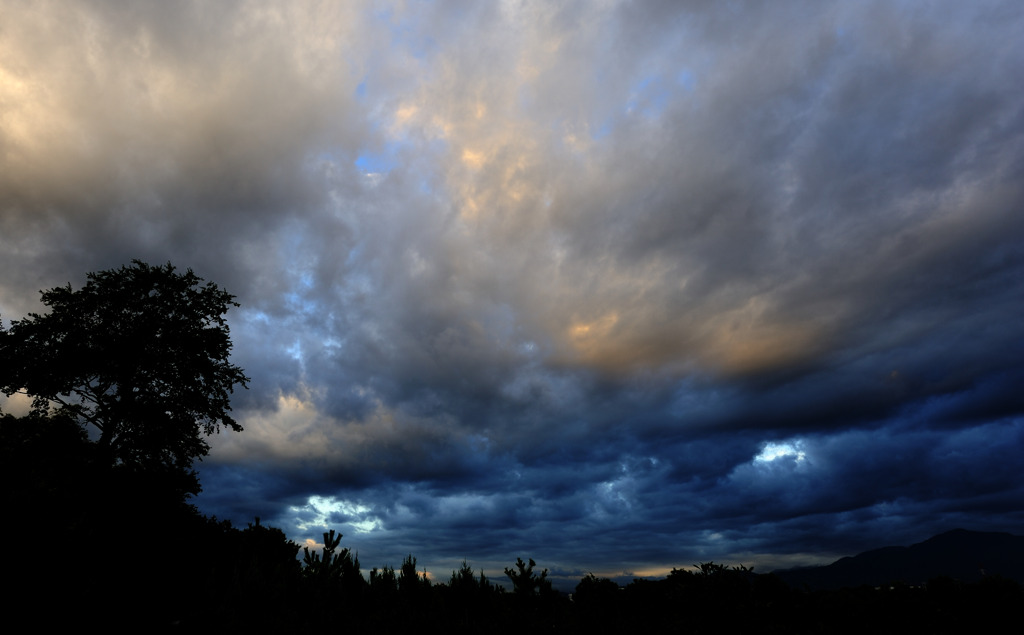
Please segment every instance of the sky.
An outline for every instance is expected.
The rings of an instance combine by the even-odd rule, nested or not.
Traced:
[[[1024,82],[1024,6],[1018,0],[911,2],[574,2],[67,2],[0,0],[0,316],[5,324],[40,310],[39,289],[84,284],[86,273],[142,261],[191,269],[238,297],[228,316],[235,362],[252,378],[248,390],[235,391],[232,413],[245,431],[217,435],[200,469],[199,510],[242,526],[257,516],[301,544],[315,545],[328,528],[342,532],[366,571],[414,555],[435,580],[445,581],[464,559],[496,581],[517,557],[533,558],[569,589],[587,572],[627,580],[711,560],[767,569],[824,562],[883,545],[910,544],[951,528],[1024,533]]]

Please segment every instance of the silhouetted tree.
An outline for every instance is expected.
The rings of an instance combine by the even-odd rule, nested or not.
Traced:
[[[16,510],[18,514],[31,518],[45,518],[48,511],[59,508],[64,520],[62,530],[75,529],[79,526],[83,488],[91,480],[94,469],[94,448],[81,426],[67,417],[46,417],[32,414],[20,418],[7,414],[0,417],[0,480],[3,484],[0,494],[3,509]]]
[[[385,566],[379,569],[375,567],[370,571],[369,580],[371,591],[380,596],[393,596],[397,591],[397,581],[394,569],[390,566]]]
[[[448,586],[452,591],[459,595],[475,596],[476,592],[483,586],[487,584],[486,579],[482,573],[479,583],[474,576],[473,568],[469,566],[467,561],[463,560],[461,567],[458,571],[453,571]]]
[[[567,614],[568,600],[552,589],[552,584],[547,578],[548,570],[544,569],[538,576],[534,571],[535,561],[530,558],[526,564],[521,558],[517,558],[515,569],[505,567],[504,572],[513,583],[513,593],[509,599],[509,605],[518,620],[528,623],[533,622],[537,628],[553,632],[564,632],[569,627],[563,621]]]
[[[416,558],[410,554],[403,560],[400,570],[398,581],[399,591],[405,594],[409,594],[417,592],[421,586],[419,575],[416,568]]]
[[[540,593],[542,594],[551,590],[551,583],[546,579],[548,570],[544,569],[539,576],[533,574],[533,569],[536,565],[535,561],[531,558],[528,563],[524,563],[521,558],[517,558],[516,565],[516,570],[509,568],[504,569],[505,574],[509,577],[513,585],[513,591],[518,594],[528,596]]]
[[[623,599],[623,592],[615,582],[607,578],[599,578],[592,574],[587,574],[577,585],[572,597],[574,606],[578,616],[578,622],[585,632],[618,630],[621,625],[620,607]]]
[[[348,548],[338,549],[343,535],[332,529],[323,534],[324,544],[321,555],[310,551],[308,547],[303,547],[304,559],[304,573],[307,578],[319,580],[343,580],[355,577],[361,577],[359,561]]]
[[[489,582],[482,571],[477,579],[471,566],[464,560],[458,571],[453,571],[447,587],[439,587],[445,591],[446,611],[453,623],[461,633],[491,627],[498,611],[499,590]]]
[[[184,496],[200,489],[191,467],[193,460],[207,454],[209,447],[203,437],[224,426],[237,431],[242,429],[229,415],[229,396],[236,385],[246,386],[248,379],[240,367],[228,363],[231,344],[224,314],[235,303],[232,295],[196,276],[191,270],[179,274],[172,265],[152,266],[136,260],[128,267],[90,273],[85,287],[75,291],[69,285],[42,292],[42,302],[50,308],[48,315],[33,314],[13,322],[9,330],[0,329],[0,391],[9,396],[19,391],[33,397],[33,412],[38,416],[55,415],[98,430],[97,446],[109,463],[177,479],[176,487]]]

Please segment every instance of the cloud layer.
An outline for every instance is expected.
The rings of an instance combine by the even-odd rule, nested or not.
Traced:
[[[296,3],[3,3],[0,50],[0,313],[7,321],[39,309],[37,292],[137,258],[189,267],[237,295],[242,307],[230,314],[236,361],[254,380],[234,405],[245,432],[216,438],[203,470],[202,510],[243,522],[258,514],[300,540],[317,539],[325,524],[340,528],[368,566],[397,562],[410,551],[440,575],[463,559],[499,569],[523,554],[562,574],[655,572],[705,559],[739,559],[762,568],[823,559],[882,544],[911,542],[952,526],[1020,531],[1024,498],[1014,466],[1022,448],[1024,213],[1024,48],[1019,43],[1024,14],[1014,2],[932,3]]]

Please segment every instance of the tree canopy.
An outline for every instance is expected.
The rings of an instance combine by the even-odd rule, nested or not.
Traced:
[[[234,296],[188,271],[180,274],[170,263],[154,267],[137,260],[128,266],[88,274],[86,286],[74,291],[69,284],[42,292],[42,302],[51,309],[46,315],[30,314],[25,319],[13,321],[8,331],[0,325],[0,390],[9,396],[19,391],[32,397],[34,414],[67,416],[98,431],[97,445],[113,463],[153,470],[191,471],[192,462],[210,450],[204,437],[226,427],[239,432],[242,428],[230,415],[230,395],[237,384],[246,387],[248,379],[241,368],[228,362],[232,345],[224,315],[234,303]]]

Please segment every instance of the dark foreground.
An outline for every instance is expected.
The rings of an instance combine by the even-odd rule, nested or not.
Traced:
[[[2,569],[7,586],[2,602],[7,623],[20,624],[23,631],[97,627],[112,631],[163,632],[278,632],[299,633],[355,631],[382,633],[421,631],[513,633],[605,633],[638,632],[707,633],[747,631],[787,633],[956,633],[1006,629],[1017,620],[1024,601],[1021,585],[1009,576],[991,575],[969,581],[945,577],[821,590],[743,568],[704,563],[695,570],[675,570],[663,580],[637,580],[622,587],[610,580],[588,576],[579,581],[572,596],[553,591],[545,571],[530,560],[511,563],[500,580],[490,581],[466,564],[445,582],[431,582],[418,573],[411,554],[397,571],[388,567],[363,572],[357,557],[331,531],[321,553],[304,553],[279,530],[256,522],[242,529],[204,517],[184,501],[174,475],[93,460],[89,444],[72,424],[0,418],[0,476],[3,480]]]

